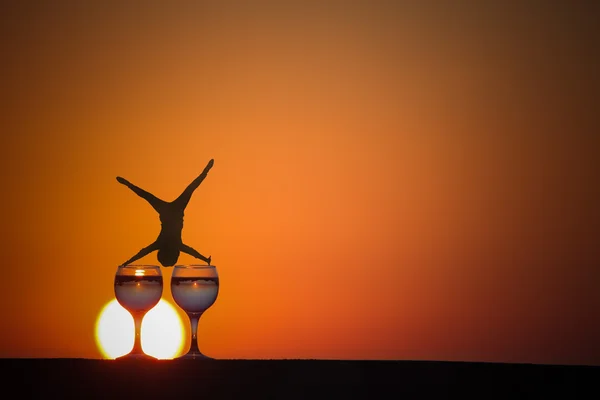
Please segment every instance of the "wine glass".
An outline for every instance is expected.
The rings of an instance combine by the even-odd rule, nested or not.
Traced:
[[[163,286],[163,280],[161,270],[159,266],[151,265],[126,265],[117,267],[114,283],[115,295],[117,300],[121,306],[128,310],[134,319],[135,329],[135,336],[133,349],[127,354],[116,359],[157,359],[144,353],[141,344],[141,327],[142,321],[146,313],[152,309],[158,303],[162,296]]]
[[[197,340],[197,330],[199,318],[217,299],[219,288],[219,280],[216,267],[212,265],[176,265],[173,269],[171,281],[171,290],[174,300],[179,307],[184,310],[190,319],[191,329],[191,342],[190,347],[187,353],[177,358],[179,359],[212,359],[200,352]]]

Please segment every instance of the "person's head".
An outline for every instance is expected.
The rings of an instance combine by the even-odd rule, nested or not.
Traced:
[[[168,248],[162,248],[158,250],[157,257],[158,261],[165,267],[174,266],[178,259],[180,253],[179,249],[175,248],[171,248],[167,247]]]

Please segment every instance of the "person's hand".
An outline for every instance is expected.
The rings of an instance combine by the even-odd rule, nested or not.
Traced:
[[[211,265],[211,256],[209,256],[207,260],[208,265]]]
[[[116,178],[118,182],[122,184],[127,185],[128,181],[125,179],[119,176]]]

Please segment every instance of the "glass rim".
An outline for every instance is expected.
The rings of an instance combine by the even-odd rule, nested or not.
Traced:
[[[184,269],[216,269],[216,265],[198,264],[178,264],[173,266],[173,268]]]
[[[130,268],[141,269],[160,269],[160,266],[152,264],[128,264],[126,265],[120,265],[119,264],[118,269]]]

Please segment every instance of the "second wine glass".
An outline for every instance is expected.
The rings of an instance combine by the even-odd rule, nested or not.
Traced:
[[[171,290],[174,300],[179,307],[186,312],[190,320],[191,336],[191,343],[188,352],[182,356],[177,359],[211,359],[200,352],[198,345],[197,334],[198,322],[202,314],[213,305],[217,298],[219,290],[219,277],[215,266],[211,265],[176,265],[173,269],[171,281]]]

